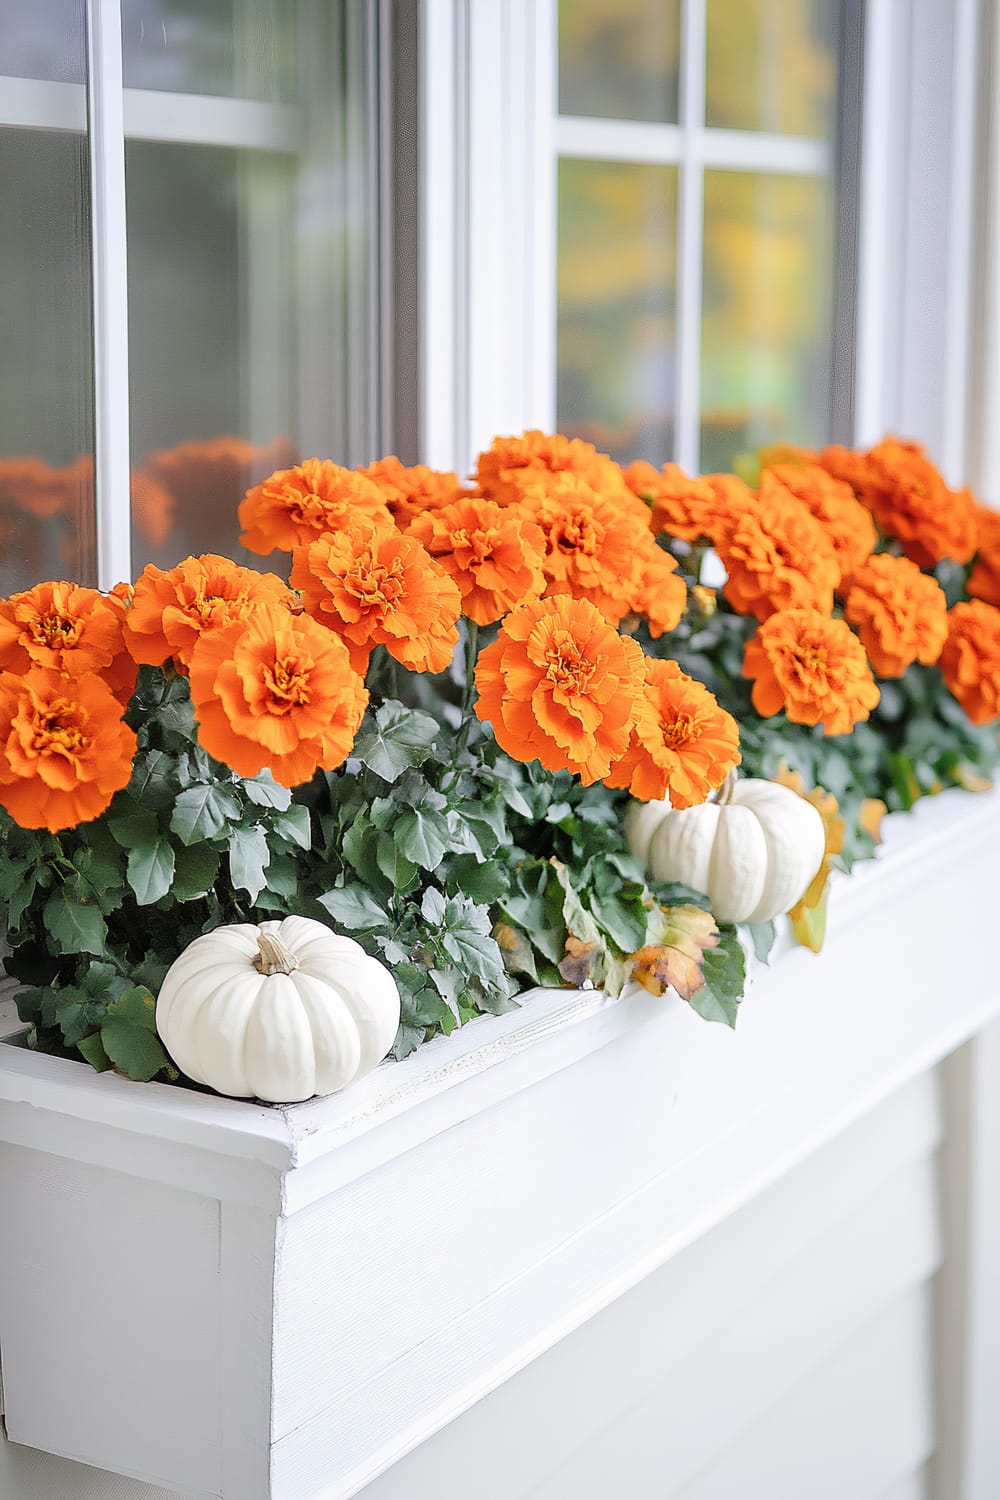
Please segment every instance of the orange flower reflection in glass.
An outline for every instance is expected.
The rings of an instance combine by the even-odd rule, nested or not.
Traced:
[[[123,722],[121,706],[108,685],[99,676],[70,677],[48,668],[33,665],[24,675],[0,674],[0,802],[22,828],[45,828],[54,833],[94,820],[107,809],[115,793],[128,784],[137,743],[135,733]]]
[[[305,615],[295,616],[279,605],[263,604],[247,619],[201,637],[190,662],[191,692],[201,745],[213,756],[244,777],[255,777],[265,766],[279,783],[291,788],[309,780],[318,768],[335,769],[349,754],[369,697],[339,638]]]
[[[516,508],[505,508],[482,498],[467,497],[416,518],[408,531],[447,572],[461,591],[463,614],[480,626],[494,623],[523,602],[542,593],[545,581],[542,568],[546,540],[540,528],[519,513]]]
[[[291,577],[292,585],[302,591],[306,612],[343,638],[356,671],[365,673],[372,648],[381,643],[400,664],[417,671],[441,672],[447,668],[458,638],[457,625],[462,599],[455,583],[414,537],[399,534],[395,529],[360,524],[316,541],[295,553]]]
[[[864,649],[846,622],[807,608],[792,608],[773,614],[746,645],[743,674],[753,680],[752,703],[758,713],[767,718],[784,709],[790,721],[810,725],[822,723],[826,735],[848,734],[857,722],[867,719],[879,700],[879,690],[872,676]]]
[[[585,786],[603,778],[628,747],[634,720],[635,702],[643,687],[643,654],[635,641],[619,636],[591,602],[562,595],[523,605],[506,618],[495,641],[481,652],[474,672],[478,690],[477,717],[492,724],[498,744],[514,759],[527,762],[537,759],[547,770],[577,773]]]
[[[674,660],[646,660],[645,687],[636,704],[636,721],[630,746],[605,781],[612,788],[626,788],[641,801],[668,798],[674,808],[687,808],[704,802],[710,792],[722,784],[728,772],[740,762],[738,725],[732,715],[722,708],[706,686],[685,673]]]

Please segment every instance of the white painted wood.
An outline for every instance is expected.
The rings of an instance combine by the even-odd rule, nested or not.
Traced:
[[[763,1308],[775,1327],[784,1328],[792,1315],[785,1281],[811,1262],[827,1286],[850,1279],[849,1260],[860,1251],[865,1285],[870,1285],[862,1230],[881,1194],[892,1194],[899,1210],[903,1197],[916,1212],[893,1220],[890,1239],[898,1246],[927,1235],[931,1190],[929,1167],[941,1126],[934,1079],[925,1075],[866,1118],[475,1406],[363,1492],[367,1500],[426,1500],[440,1493],[441,1474],[448,1473],[456,1494],[474,1493],[482,1500],[511,1500],[532,1492],[543,1474],[569,1480],[564,1466],[585,1448],[595,1450],[601,1475],[614,1477],[625,1443],[615,1432],[643,1396],[673,1376],[688,1391],[678,1399],[692,1403],[702,1434],[719,1420],[718,1373],[731,1364],[738,1316],[750,1307]],[[674,1394],[663,1398],[662,1418],[651,1423],[652,1441],[668,1442],[689,1423]],[[493,1434],[517,1430],[519,1441],[496,1451]],[[653,1463],[666,1488],[666,1473],[679,1456],[675,1447],[664,1464]],[[840,1242],[856,1246],[841,1264]],[[766,1360],[773,1362],[774,1337],[768,1334]]]
[[[877,1500],[930,1500],[931,1493],[929,1474],[926,1466],[920,1466],[891,1485]]]
[[[340,1098],[279,1110],[92,1074],[84,1067],[0,1044],[0,1202],[22,1206],[4,1219],[4,1264],[46,1265],[46,1282],[63,1288],[43,1343],[33,1344],[35,1318],[14,1277],[0,1283],[0,1344],[12,1431],[70,1456],[86,1455],[147,1481],[245,1500],[346,1498],[587,1326],[610,1327],[633,1294],[688,1276],[670,1325],[704,1374],[732,1368],[733,1442],[851,1330],[931,1272],[938,1256],[925,1160],[937,1127],[932,1093],[906,1090],[894,1150],[840,1138],[1000,1012],[990,941],[1000,797],[944,796],[889,824],[886,854],[834,888],[825,954],[790,953],[757,977],[735,1034],[704,1023],[678,1001],[540,993],[509,1017],[484,1020],[377,1073]],[[168,1285],[174,1259],[197,1288],[188,1317],[182,1296],[169,1306],[178,1347],[216,1391],[165,1444],[159,1377],[135,1378],[141,1321],[122,1327],[129,1367],[114,1373],[115,1339],[90,1354],[79,1333],[78,1302],[113,1306],[118,1286],[119,1203],[155,1283]],[[758,1276],[759,1297],[728,1304],[714,1333],[711,1309],[731,1267],[768,1270],[775,1225],[766,1195],[816,1159],[816,1175],[778,1237],[799,1248],[774,1285]],[[109,1404],[88,1403],[72,1421],[47,1398],[39,1360],[59,1362],[64,1341],[78,1387],[99,1392],[111,1381],[130,1386],[127,1433]],[[34,1217],[26,1160],[43,1161],[42,1202],[97,1203],[110,1205],[69,1239],[54,1232],[55,1209]],[[943,986],[912,933],[962,931],[961,974]],[[695,1399],[675,1370],[650,1367],[650,1384],[620,1416],[625,1432],[649,1391],[670,1389],[679,1403]],[[675,1455],[683,1483],[717,1456],[691,1414],[689,1446]],[[713,1276],[712,1234],[743,1211],[743,1227]],[[818,1298],[809,1290],[837,1264],[854,1270]],[[869,1160],[897,1165],[878,1182],[862,1173]],[[768,1284],[786,1314],[767,1323]]]
[[[193,1493],[144,1484],[137,1480],[66,1460],[10,1442],[5,1437],[0,1423],[0,1494],[7,1500],[200,1500]]]

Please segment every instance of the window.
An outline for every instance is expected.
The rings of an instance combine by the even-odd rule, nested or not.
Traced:
[[[373,457],[379,421],[378,9],[357,0],[334,5],[312,0],[35,0],[6,8],[0,30],[0,162],[10,205],[0,228],[0,327],[6,352],[0,425],[0,587],[4,593],[51,575],[111,584],[153,560],[168,566],[191,550],[238,554],[236,506],[246,486],[279,465],[318,451],[355,464]]]
[[[689,471],[728,468],[738,451],[781,439],[808,444],[827,441],[831,422],[837,195],[836,113],[843,4],[827,0],[675,0],[560,0],[558,37],[559,111],[553,138],[558,159],[557,418],[560,429],[587,437],[620,458],[677,459]]]

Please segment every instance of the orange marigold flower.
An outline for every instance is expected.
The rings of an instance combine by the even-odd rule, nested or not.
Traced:
[[[785,490],[775,485],[762,491],[756,504],[740,513],[732,526],[717,538],[716,546],[728,575],[722,593],[739,614],[754,614],[761,622],[780,609],[803,606],[829,612],[833,604],[833,592],[840,579],[840,568],[831,540],[803,504]]]
[[[857,722],[867,719],[880,697],[862,645],[844,620],[832,618],[816,609],[800,607],[781,610],[760,625],[754,637],[746,644],[743,675],[754,680],[751,697],[755,710],[767,718],[784,709],[790,721],[810,725],[822,722],[825,735],[848,733]]]
[[[171,657],[185,668],[195,645],[202,635],[228,626],[232,621],[244,618],[264,601],[287,602],[290,590],[276,574],[255,572],[211,553],[198,557],[190,557],[168,571],[149,563],[134,585],[131,604],[125,619],[125,642],[135,662],[160,665]]]
[[[638,567],[636,580],[629,598],[629,608],[646,619],[651,636],[655,639],[677,627],[687,606],[687,585],[677,570],[677,560],[657,545],[652,536],[646,536],[637,550]]]
[[[713,520],[717,507],[716,491],[705,480],[688,476],[678,464],[667,463],[659,471],[647,462],[640,460],[632,463],[624,471],[624,478],[630,489],[651,506],[650,524],[653,531],[690,542],[711,536]]]
[[[54,833],[94,819],[107,809],[115,793],[129,783],[137,740],[122,718],[121,706],[104,680],[96,675],[70,677],[50,668],[32,665],[23,676],[0,675],[0,802],[22,828],[45,828]]]
[[[856,497],[849,484],[835,478],[817,464],[783,463],[767,467],[762,473],[760,492],[762,499],[779,486],[800,501],[823,528],[834,548],[844,580],[860,567],[874,551],[878,538],[875,524],[869,511]]]
[[[984,506],[976,506],[977,534],[977,550],[974,564],[967,583],[967,590],[971,595],[991,604],[1000,606],[1000,512]]]
[[[546,585],[541,563],[545,552],[545,538],[540,528],[515,509],[503,507],[479,497],[464,497],[433,512],[426,512],[415,519],[407,530],[448,573],[461,591],[463,614],[481,626],[493,623],[525,600],[540,595]]]
[[[317,768],[330,770],[341,764],[350,752],[369,697],[361,679],[351,666],[344,642],[306,615],[294,616],[279,604],[261,603],[251,615],[200,637],[190,662],[191,691],[200,742],[207,752],[244,777],[253,777],[266,767],[282,785],[291,787],[309,780]]]
[[[605,779],[608,787],[628,788],[633,796],[646,801],[668,797],[675,808],[686,808],[704,802],[710,792],[722,784],[729,770],[740,762],[738,724],[702,683],[684,673],[674,660],[645,660],[645,687],[636,704],[634,730],[629,748]]]
[[[267,554],[276,549],[290,551],[319,537],[337,531],[363,517],[391,526],[393,521],[381,489],[363,474],[339,466],[328,460],[310,459],[288,469],[278,470],[260,484],[249,490],[239,507],[239,518],[244,530],[240,537],[241,543],[254,553]]]
[[[644,506],[627,491],[628,507],[620,504],[617,496],[601,495],[575,473],[554,474],[547,482],[528,486],[517,509],[520,514],[541,528],[545,542],[544,570],[547,595],[566,594],[590,600],[614,626],[628,613],[642,588],[641,563],[648,560],[648,544],[652,541]]]
[[[134,689],[137,667],[125,647],[123,636],[125,604],[115,593],[107,595],[66,582],[45,582],[0,602],[0,671],[23,672],[33,663],[73,677],[96,674],[102,677],[122,703],[127,703]]]
[[[856,627],[873,668],[881,677],[899,677],[914,660],[928,666],[938,660],[948,631],[946,598],[943,591],[933,577],[924,573],[908,559],[887,554],[871,556],[852,577],[846,590],[844,612],[847,620]]]
[[[441,672],[449,665],[458,637],[457,622],[461,609],[461,595],[456,584],[415,538],[362,522],[296,550],[291,576],[293,585],[302,591],[306,612],[344,639],[354,668],[364,675],[372,649],[379,643],[402,665],[418,671]]]
[[[529,762],[537,758],[548,771],[570,770],[587,786],[602,778],[627,749],[633,727],[635,702],[644,687],[643,654],[636,642],[620,636],[591,602],[562,595],[524,604],[506,618],[495,641],[480,653],[474,674],[479,691],[476,716],[492,723],[498,744],[516,760]]]
[[[1000,608],[980,600],[955,604],[948,615],[948,635],[940,659],[940,667],[946,685],[973,723],[984,724],[1000,716]]]
[[[967,563],[975,551],[976,537],[975,503],[969,490],[952,491],[919,444],[887,438],[863,455],[850,454],[846,449],[826,449],[819,460],[829,471],[849,482],[885,533],[899,540],[906,555],[923,568],[946,559]]]
[[[396,456],[389,456],[357,471],[375,484],[380,491],[384,502],[400,530],[406,530],[418,516],[451,504],[469,492],[460,482],[456,473],[433,470],[423,465],[404,466]]]
[[[516,503],[527,491],[557,475],[570,474],[597,492],[632,498],[618,464],[584,440],[530,430],[519,437],[497,437],[490,448],[479,455],[477,463],[477,483],[483,494],[503,505]]]

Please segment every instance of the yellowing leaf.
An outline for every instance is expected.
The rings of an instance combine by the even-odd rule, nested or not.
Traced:
[[[963,763],[955,768],[952,774],[955,781],[967,791],[976,792],[985,792],[992,789],[992,783],[990,779],[976,773],[968,766]]]
[[[589,988],[595,983],[595,975],[604,955],[603,947],[598,942],[581,940],[571,934],[567,937],[565,956],[558,966],[559,971],[566,983],[575,988]]]
[[[820,953],[825,938],[827,907],[827,899],[825,891],[817,906],[805,908],[800,906],[797,910],[798,914],[791,918],[792,931],[796,941],[816,954]]]
[[[865,798],[861,805],[859,816],[860,827],[873,841],[877,845],[882,842],[881,823],[887,812],[887,806],[881,799]]]
[[[719,941],[719,932],[711,913],[692,905],[659,909],[651,915],[648,934],[653,940],[633,955],[631,961],[632,977],[652,994],[661,995],[671,985],[683,999],[690,1000],[693,994],[705,984],[702,970],[704,950],[716,947]]]
[[[800,900],[791,908],[789,915],[794,923],[812,908],[816,908],[824,899],[831,866],[831,857],[842,851],[845,834],[845,822],[839,815],[839,807],[836,797],[820,786],[807,793],[800,773],[790,770],[783,762],[774,780],[796,792],[817,809],[823,819],[825,839],[824,856],[820,866]]]

